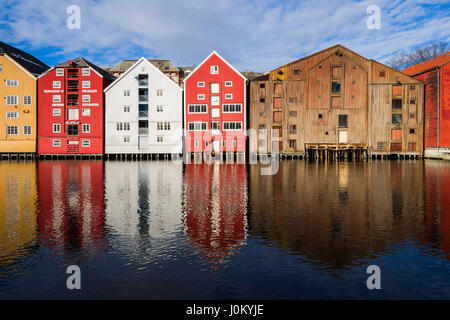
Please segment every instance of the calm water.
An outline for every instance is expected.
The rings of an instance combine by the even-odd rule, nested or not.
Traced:
[[[402,161],[358,163],[320,164],[297,161],[283,161],[276,176],[262,176],[258,165],[183,165],[164,162],[42,161],[25,163],[0,162],[0,298],[139,298],[162,299],[257,299],[450,298],[450,163],[431,161],[422,162]],[[380,266],[382,274],[382,290],[369,291],[366,286],[366,267],[372,264]],[[82,289],[70,291],[66,288],[66,267],[73,264],[80,266],[82,274]]]

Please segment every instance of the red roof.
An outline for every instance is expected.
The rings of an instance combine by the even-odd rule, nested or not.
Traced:
[[[415,75],[427,70],[440,66],[450,61],[450,51],[436,57],[404,69],[402,72],[407,74],[410,75]]]

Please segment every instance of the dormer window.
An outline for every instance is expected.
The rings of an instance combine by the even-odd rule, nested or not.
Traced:
[[[211,66],[211,74],[219,74],[219,66],[215,65],[213,66]]]

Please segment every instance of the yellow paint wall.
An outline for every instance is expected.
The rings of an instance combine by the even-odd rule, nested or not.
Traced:
[[[37,127],[36,123],[37,115],[37,79],[12,59],[5,54],[0,57],[0,65],[3,66],[3,70],[0,74],[0,153],[32,153],[36,152],[36,141]],[[6,105],[6,96],[13,95],[18,96],[18,106],[13,106]],[[18,135],[6,135],[6,125],[18,125]],[[5,114],[9,111],[16,111],[20,114],[18,119],[7,119]],[[6,87],[6,80],[19,80],[19,87]],[[24,125],[32,125],[31,135],[24,135]],[[31,105],[24,105],[24,96],[31,96]]]

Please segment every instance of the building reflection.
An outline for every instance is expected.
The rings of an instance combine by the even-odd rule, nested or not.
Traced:
[[[202,164],[187,164],[185,168],[185,213],[186,233],[199,252],[211,263],[218,264],[224,263],[236,247],[242,244],[246,237],[247,217],[247,175],[246,166],[241,164],[227,165],[215,164],[211,165],[204,163]]]
[[[71,251],[76,250],[99,249],[99,245],[104,238],[104,212],[103,161],[39,161],[37,165],[38,171],[38,184],[39,210],[38,223],[43,245],[48,246],[55,250]],[[95,246],[89,247],[95,242]]]
[[[379,254],[398,241],[413,240],[420,241],[423,237],[424,198],[423,181],[423,166],[421,162],[406,165],[396,162],[373,162],[370,166],[363,163],[335,163],[329,164],[286,162],[280,162],[280,170],[276,176],[261,176],[258,166],[250,166],[250,208],[249,228],[252,234],[259,235],[269,243],[280,247],[287,251],[302,255],[318,264],[326,264],[336,268],[341,268],[374,254]]]
[[[122,162],[107,161],[105,165],[105,198],[107,203],[106,210],[106,224],[112,236],[117,236],[121,239],[110,244],[136,261],[145,263],[157,251],[163,249],[169,240],[179,235],[182,231],[182,217],[183,163],[158,161]]]
[[[36,177],[36,167],[34,162],[4,162],[0,161],[0,266],[4,266],[26,257],[29,253],[29,249],[33,247],[36,243],[37,237],[36,233],[37,225],[37,214],[35,206],[37,202]]]

